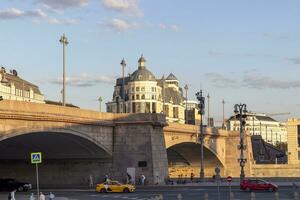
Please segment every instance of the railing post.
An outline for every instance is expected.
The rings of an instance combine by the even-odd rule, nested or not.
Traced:
[[[274,195],[275,197],[274,198],[275,200],[279,200],[279,193],[277,192],[276,191]]]
[[[230,192],[230,200],[234,200],[234,193],[232,192]]]
[[[205,193],[204,196],[204,200],[208,200],[208,193]]]
[[[256,197],[254,192],[251,192],[250,197],[251,200],[256,200]]]
[[[294,194],[294,200],[299,200],[299,195],[297,191],[295,191]]]
[[[177,200],[182,200],[182,195],[179,193],[177,196]]]

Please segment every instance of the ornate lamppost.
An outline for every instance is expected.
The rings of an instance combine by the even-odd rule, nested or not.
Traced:
[[[127,64],[125,60],[123,59],[125,58],[123,58],[120,64],[122,67],[122,91],[123,107],[122,112],[124,113],[126,112],[125,103],[125,72],[124,70]]]
[[[101,107],[102,109],[102,102],[103,100],[101,96],[98,98],[99,104],[99,109],[100,113],[102,111]]]
[[[204,138],[203,123],[203,116],[205,113],[205,98],[202,93],[202,90],[199,91],[201,92],[197,92],[196,95],[197,99],[199,102],[199,113],[201,118],[200,121],[200,132],[199,136],[200,150],[200,180],[203,181],[204,181],[204,174],[203,157],[203,142]]]
[[[185,110],[185,118],[186,124],[190,123],[188,121],[188,90],[189,88],[187,84],[186,84],[184,88],[186,93],[185,96],[186,94],[186,103],[185,107],[186,105]]]
[[[247,109],[246,104],[235,104],[234,108],[234,112],[237,119],[238,117],[240,124],[240,145],[239,143],[238,148],[240,151],[240,157],[238,160],[238,161],[240,164],[240,181],[241,181],[245,178],[245,174],[244,170],[245,164],[247,160],[244,155],[244,150],[246,149],[246,145],[244,143],[244,130],[246,122],[247,112],[248,112]]]
[[[62,101],[64,107],[66,104],[66,55],[65,57],[66,51],[66,47],[69,43],[67,38],[64,33],[60,38],[59,42],[63,45],[63,92],[62,90],[63,94],[63,103]]]

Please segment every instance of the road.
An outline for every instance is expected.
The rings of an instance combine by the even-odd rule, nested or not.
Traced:
[[[192,200],[203,199],[205,193],[208,193],[208,200],[218,200],[218,191],[217,187],[161,187],[163,188],[155,187],[156,188],[151,187],[147,188],[142,188],[137,190],[137,192],[130,194],[120,194],[116,193],[102,194],[96,193],[91,190],[67,189],[69,190],[50,190],[56,195],[55,200],[145,200],[156,199],[154,198],[162,194],[163,199],[172,200],[176,200],[178,195],[181,194],[184,200]],[[280,187],[279,194],[280,200],[290,200],[294,199],[293,194],[295,193],[291,187]],[[235,199],[241,200],[250,199],[251,192],[245,192],[241,191],[237,188],[233,188],[232,191],[234,193]],[[269,200],[274,199],[274,193],[261,191],[255,193],[256,199],[261,200]],[[229,195],[228,188],[222,187],[220,190],[220,200],[225,200],[229,199]],[[28,200],[31,192],[24,192],[22,193],[16,193],[16,200]],[[0,195],[0,200],[3,200],[7,199],[7,193],[1,192]],[[42,190],[46,195],[51,191],[49,190]]]

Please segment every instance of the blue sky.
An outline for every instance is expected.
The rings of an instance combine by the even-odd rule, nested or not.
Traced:
[[[251,111],[271,113],[290,112],[289,116],[277,116],[280,120],[300,116],[300,67],[300,39],[299,12],[300,2],[296,0],[277,1],[271,0],[228,0],[224,1],[210,0],[69,0],[0,0],[0,41],[1,47],[0,64],[9,69],[15,68],[23,78],[37,84],[48,100],[60,100],[60,78],[62,74],[62,49],[59,39],[64,32],[70,41],[67,50],[67,72],[69,79],[67,90],[67,100],[83,108],[98,110],[97,98],[102,95],[104,102],[111,100],[113,89],[113,79],[121,74],[120,60],[124,57],[128,64],[126,72],[133,72],[137,67],[137,60],[142,52],[147,60],[147,67],[158,77],[173,72],[179,79],[183,87],[185,83],[190,86],[189,95],[193,99],[195,92],[201,88],[211,96],[211,114],[217,121],[222,119],[222,98],[226,101],[225,107],[227,116],[232,114],[234,103],[246,103]]]

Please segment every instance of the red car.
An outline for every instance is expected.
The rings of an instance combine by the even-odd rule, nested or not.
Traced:
[[[258,179],[244,179],[240,184],[240,189],[243,190],[249,191],[256,190],[265,190],[272,191],[274,192],[278,190],[278,186],[274,184],[268,182],[264,180]]]

